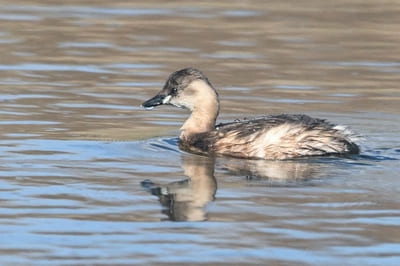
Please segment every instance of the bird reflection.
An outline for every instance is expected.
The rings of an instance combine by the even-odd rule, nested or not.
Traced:
[[[189,179],[173,182],[166,185],[155,184],[149,180],[142,181],[142,186],[148,190],[153,195],[157,196],[161,204],[164,208],[163,213],[167,215],[169,220],[176,221],[203,221],[208,219],[204,209],[208,203],[214,200],[215,195],[217,188],[217,184],[214,175],[215,158],[213,157],[183,155],[182,162],[184,173]]]
[[[282,185],[296,183],[300,183],[304,184],[305,181],[315,179],[321,171],[323,165],[310,160],[289,160],[285,161],[273,160],[275,161],[267,160],[242,160],[234,158],[226,158],[220,162],[221,166],[220,167],[231,174],[245,176],[249,180],[254,180],[254,179],[266,181],[271,185]]]
[[[215,163],[215,157],[212,157],[189,154],[182,154],[182,166],[185,175],[190,178],[173,182],[164,185],[156,184],[149,180],[141,181],[141,185],[153,195],[157,196],[161,204],[164,208],[162,212],[168,216],[166,220],[179,221],[202,221],[207,220],[207,215],[205,208],[208,203],[214,200],[217,188],[217,183],[214,175]],[[286,161],[246,160],[218,157],[218,169],[228,176],[244,176],[243,180],[251,181],[256,180],[266,181],[268,186],[279,186],[291,184],[306,184],[304,181],[314,178],[321,169],[321,164],[311,162],[306,160]]]

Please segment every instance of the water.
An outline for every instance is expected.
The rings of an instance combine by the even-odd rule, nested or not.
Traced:
[[[400,265],[400,147],[398,141],[400,129],[400,60],[399,7],[397,1],[286,2],[224,2],[178,3],[123,1],[87,3],[70,0],[62,6],[35,0],[18,2],[4,1],[0,7],[0,259],[1,265],[154,264],[203,263],[303,265]],[[192,65],[204,71],[218,89],[222,107],[219,122],[271,113],[304,113],[348,125],[363,137],[361,155],[345,158],[319,158],[277,162],[202,157],[179,150],[176,137],[180,126],[188,114],[184,110],[167,107],[146,111],[139,105],[159,91],[169,72]]]

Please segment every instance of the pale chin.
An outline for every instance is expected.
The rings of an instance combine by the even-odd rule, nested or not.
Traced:
[[[187,108],[187,106],[177,103],[175,103],[177,102],[173,100],[171,101],[172,96],[170,95],[169,95],[165,97],[162,102],[164,104],[169,104],[179,108]]]
[[[179,104],[172,102],[170,102],[168,103],[176,107],[181,108],[187,108],[185,105]]]
[[[167,95],[162,101],[163,104],[167,104],[170,103],[171,97],[171,95]]]

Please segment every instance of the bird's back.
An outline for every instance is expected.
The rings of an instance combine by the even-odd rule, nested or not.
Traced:
[[[199,151],[216,153],[240,158],[259,159],[287,159],[308,156],[351,154],[358,153],[360,148],[354,143],[355,136],[343,126],[338,126],[321,119],[317,119],[304,115],[293,115],[283,114],[263,117],[250,120],[235,121],[235,122],[217,125],[214,131],[202,133],[192,137],[187,145]]]

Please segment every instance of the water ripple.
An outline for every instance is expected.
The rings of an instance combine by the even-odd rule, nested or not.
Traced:
[[[8,65],[0,64],[0,71],[76,71],[80,72],[99,73],[111,73],[113,72],[94,65],[75,65],[57,64],[35,63],[24,63],[17,65]]]

